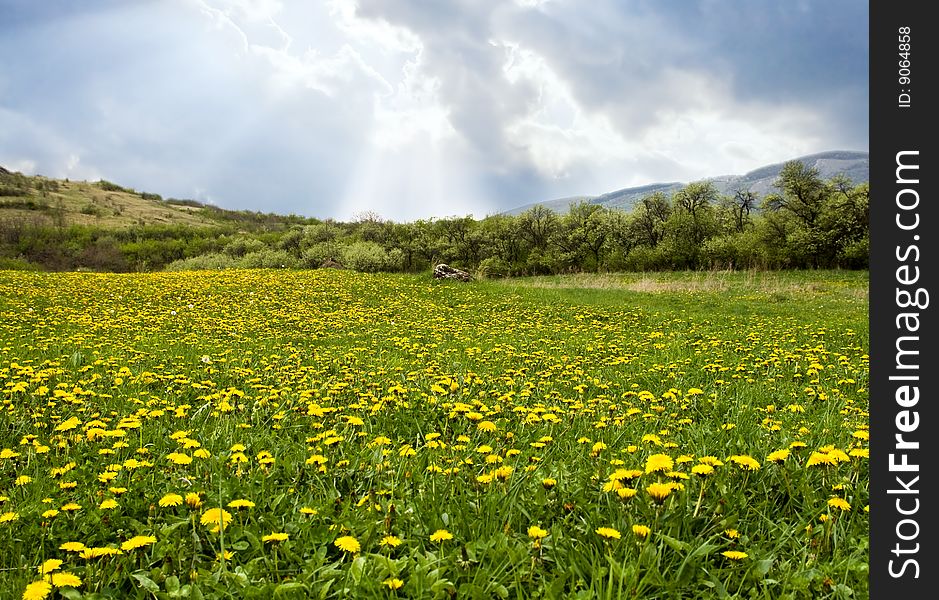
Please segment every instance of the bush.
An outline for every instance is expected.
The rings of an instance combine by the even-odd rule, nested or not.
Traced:
[[[627,255],[624,262],[625,267],[631,271],[640,271],[638,272],[661,270],[666,266],[667,258],[659,247],[653,248],[646,246],[638,246],[630,251]]]
[[[854,269],[865,269],[869,267],[870,250],[869,245],[869,236],[866,236],[848,244],[840,252],[839,260],[843,267]]]
[[[490,257],[481,261],[478,268],[477,273],[477,278],[501,278],[508,277],[511,273],[511,266],[499,257]]]
[[[36,264],[22,258],[10,258],[0,257],[0,270],[29,271],[39,271],[43,270],[41,265]]]
[[[376,243],[372,242],[355,242],[342,248],[340,261],[344,266],[358,271],[367,272],[375,272],[388,270],[392,267],[391,263],[391,259],[386,250]]]
[[[296,268],[299,263],[296,257],[285,251],[266,248],[265,249],[247,254],[240,259],[238,267],[252,269],[265,268],[273,269],[280,268]]]
[[[171,271],[214,270],[237,268],[239,265],[237,260],[228,255],[220,253],[211,253],[174,261],[166,266],[164,270]]]
[[[236,258],[244,257],[248,254],[258,252],[267,249],[267,246],[261,241],[253,238],[239,237],[227,244],[223,249],[223,253]]]
[[[310,268],[317,268],[324,263],[328,261],[333,261],[340,262],[342,255],[342,246],[338,242],[330,241],[316,243],[301,252],[301,262],[303,266]]]

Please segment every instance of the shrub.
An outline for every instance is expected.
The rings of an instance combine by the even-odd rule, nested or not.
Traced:
[[[247,268],[251,269],[260,268],[296,268],[299,262],[297,258],[285,251],[266,248],[261,250],[249,253],[243,256],[237,265],[241,268]]]
[[[503,259],[496,257],[489,257],[480,262],[477,272],[478,278],[502,278],[511,275],[511,267]]]
[[[342,248],[340,261],[344,266],[358,271],[369,272],[375,272],[387,270],[391,269],[391,260],[386,250],[376,243],[372,242],[355,242]]]
[[[214,270],[237,268],[239,265],[237,260],[228,255],[220,253],[210,253],[174,261],[166,266],[164,270],[171,271]]]

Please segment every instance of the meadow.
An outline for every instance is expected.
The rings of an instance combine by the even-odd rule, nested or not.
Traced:
[[[128,274],[0,272],[0,598],[843,598],[868,596],[868,376],[867,273],[838,271],[549,277],[463,284],[431,281],[427,275],[365,274],[346,271],[237,271]]]

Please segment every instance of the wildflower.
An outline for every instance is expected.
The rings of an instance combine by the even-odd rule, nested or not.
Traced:
[[[79,542],[65,542],[59,546],[59,549],[70,552],[79,552],[83,551],[86,547],[83,543]]]
[[[46,578],[55,588],[68,587],[78,587],[82,585],[82,581],[81,578],[74,574],[69,572],[58,572],[52,574]]]
[[[316,515],[318,512],[317,510],[309,507],[304,506],[299,509],[299,513],[310,516]]]
[[[202,501],[200,495],[194,492],[188,492],[185,497],[185,501],[187,505],[192,508],[198,508],[202,505]]]
[[[844,499],[839,497],[833,497],[827,501],[828,506],[839,509],[843,511],[849,511],[851,508],[850,504]]]
[[[729,460],[744,469],[754,471],[760,469],[760,463],[748,455],[733,455]]]
[[[652,454],[647,460],[645,470],[646,473],[651,473],[659,471],[668,471],[673,469],[674,464],[672,458],[664,454]]]
[[[13,521],[19,519],[19,515],[17,512],[9,511],[0,514],[0,523],[4,523]]]
[[[117,501],[113,499],[107,499],[102,502],[99,506],[100,509],[105,510],[110,510],[118,507]]]
[[[164,507],[173,507],[181,505],[183,502],[183,498],[181,495],[174,493],[168,493],[163,496],[158,502],[159,506]]]
[[[224,529],[232,520],[231,514],[220,508],[213,508],[204,512],[201,517],[200,521],[202,524],[207,526],[212,525],[218,530],[218,528]]]
[[[394,548],[399,546],[402,544],[402,540],[398,537],[394,535],[386,535],[381,539],[380,544],[382,546],[386,546]]]
[[[748,558],[749,555],[745,552],[733,550],[723,551],[722,554],[723,556],[731,560],[736,561],[742,560]]]
[[[694,466],[693,466],[691,470],[693,474],[695,474],[701,477],[705,477],[714,473],[714,469],[711,465],[705,464],[699,464]]]
[[[17,477],[14,481],[14,485],[21,486],[26,485],[32,482],[32,477],[25,475]]]
[[[249,500],[243,499],[237,499],[228,503],[228,507],[233,509],[244,508],[251,508],[255,506],[255,503]]]
[[[838,461],[832,456],[827,453],[816,452],[812,452],[809,459],[806,464],[807,468],[818,465],[836,465]]]
[[[621,539],[621,533],[616,529],[608,527],[598,527],[595,531],[598,535],[604,538],[609,539]]]
[[[49,595],[52,590],[51,584],[42,580],[29,583],[24,590],[22,597],[22,600],[44,600]]]
[[[42,517],[47,519],[52,518],[59,514],[59,511],[55,509],[51,509],[44,511],[41,515]]]
[[[276,543],[286,541],[289,539],[289,535],[287,533],[275,532],[271,533],[262,537],[262,541],[266,543]]]
[[[125,551],[131,551],[154,543],[158,540],[153,536],[143,536],[139,535],[131,538],[122,543],[121,549]]]
[[[637,490],[633,488],[622,487],[616,490],[617,495],[622,499],[625,500],[629,499],[633,497],[637,494]]]
[[[770,462],[779,463],[784,462],[788,458],[790,454],[790,450],[787,448],[772,452],[767,456],[766,460]]]
[[[548,536],[549,532],[542,528],[537,525],[533,525],[528,528],[527,533],[530,538],[537,541],[542,539]]]
[[[651,530],[648,526],[640,525],[633,525],[632,528],[633,533],[638,537],[643,538],[647,538],[651,531]]]
[[[651,484],[646,488],[646,492],[653,498],[653,500],[660,504],[670,495],[673,489],[672,485],[655,482]]]
[[[60,507],[60,510],[67,512],[72,512],[80,510],[82,507],[78,503],[70,502]]]
[[[59,559],[48,559],[41,564],[37,569],[40,575],[45,575],[57,570],[63,563],[63,561]]]
[[[192,463],[193,459],[192,457],[184,453],[174,452],[166,456],[168,460],[170,460],[173,464],[180,465],[188,465]]]
[[[542,484],[545,489],[550,489],[556,486],[557,482],[557,480],[553,478],[545,478],[542,480]]]
[[[453,539],[453,535],[445,529],[438,529],[430,536],[430,540],[434,542],[441,542]]]
[[[737,539],[740,535],[737,529],[728,529],[724,531],[725,535],[732,539]]]
[[[342,536],[334,541],[334,546],[345,552],[352,553],[358,553],[361,549],[360,544],[356,538],[352,536]]]
[[[396,590],[400,588],[404,585],[404,582],[400,579],[392,577],[392,578],[385,579],[382,583],[390,589],[392,590]]]

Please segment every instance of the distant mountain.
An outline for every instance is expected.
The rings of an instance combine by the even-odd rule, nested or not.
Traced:
[[[528,204],[507,211],[503,214],[517,215],[536,205],[541,205],[560,213],[566,213],[571,202],[585,201],[609,207],[629,210],[640,199],[655,192],[662,192],[669,195],[687,184],[679,182],[656,183],[609,192],[598,196],[576,196]],[[869,156],[868,152],[842,151],[829,151],[796,158],[810,168],[817,168],[821,177],[826,180],[842,173],[855,184],[869,181]],[[709,179],[721,193],[731,193],[739,189],[752,191],[760,197],[778,191],[773,185],[786,162],[782,162],[758,168],[743,175],[716,176]]]

